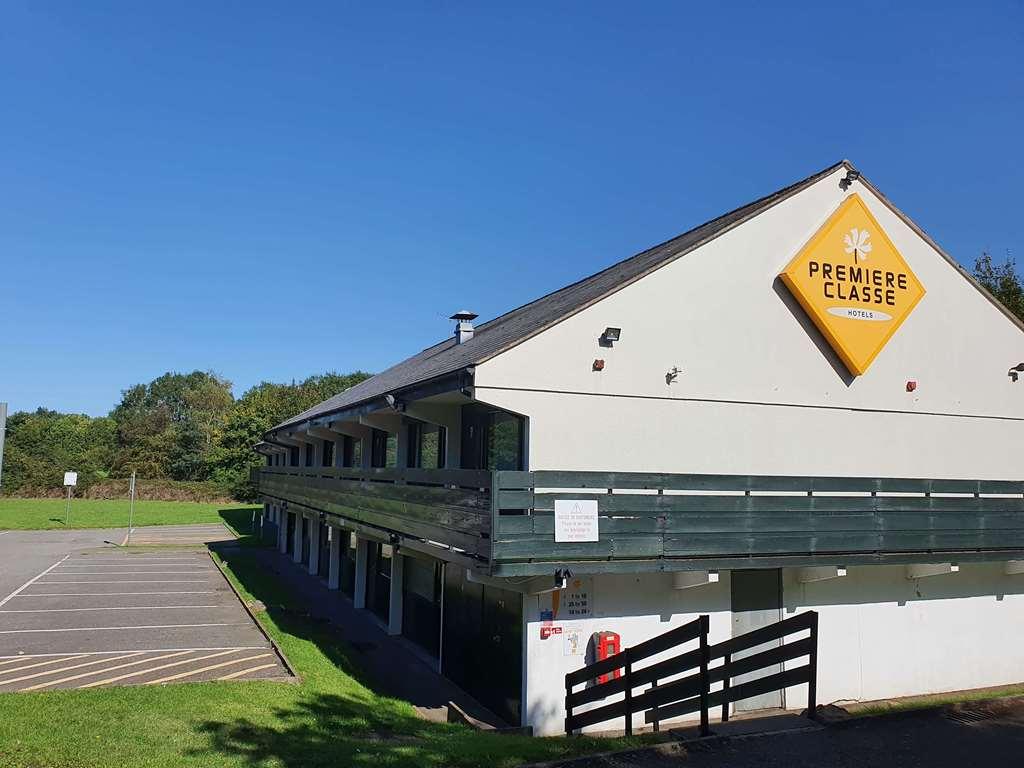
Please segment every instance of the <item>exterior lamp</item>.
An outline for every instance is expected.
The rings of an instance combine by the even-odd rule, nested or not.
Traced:
[[[1007,375],[1011,378],[1011,381],[1016,382],[1019,377],[1019,373],[1024,372],[1024,361],[1010,368]]]
[[[602,346],[612,346],[614,342],[620,341],[621,332],[621,328],[611,327],[606,327],[599,339]]]
[[[860,172],[855,169],[852,168],[848,169],[845,177],[840,182],[840,187],[844,192],[849,188],[852,183],[860,178]]]

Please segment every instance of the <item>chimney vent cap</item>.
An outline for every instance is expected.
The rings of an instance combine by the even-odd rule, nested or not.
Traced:
[[[478,314],[472,312],[464,309],[457,312],[449,318],[453,320],[466,321],[471,321],[477,318]]]

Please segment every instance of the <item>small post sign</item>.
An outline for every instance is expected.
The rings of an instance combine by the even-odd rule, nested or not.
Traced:
[[[66,515],[65,526],[70,527],[70,503],[72,496],[73,489],[77,484],[77,472],[71,471],[64,472],[64,483],[67,492],[66,499]]]
[[[598,505],[597,500],[556,500],[554,513],[555,527],[555,543],[590,542],[599,542]]]

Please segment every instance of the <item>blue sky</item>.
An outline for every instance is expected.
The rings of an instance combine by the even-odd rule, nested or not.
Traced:
[[[263,379],[285,381],[328,370],[379,369],[451,333],[447,315],[466,306],[487,319],[846,157],[964,264],[986,247],[999,257],[1023,248],[1024,8],[1020,2],[895,4],[499,3],[2,2],[0,51],[0,397],[17,410],[42,406],[99,415],[116,404],[121,389],[171,370],[213,369],[235,383],[236,394]]]

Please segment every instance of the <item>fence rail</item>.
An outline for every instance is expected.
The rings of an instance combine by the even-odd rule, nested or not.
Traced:
[[[689,569],[722,569],[818,565],[917,562],[1024,559],[1024,480],[992,480],[722,475],[565,471],[512,471],[290,467],[263,467],[255,473],[260,495],[369,525],[386,532],[445,545],[496,577],[549,575],[555,568],[569,565],[575,573]],[[555,542],[554,506],[558,500],[595,500],[598,510],[599,540],[590,542]]]
[[[811,611],[712,645],[708,645],[709,617],[704,615],[680,627],[565,675],[565,730],[568,734],[587,726],[623,717],[625,735],[631,735],[633,716],[643,712],[645,721],[657,730],[663,720],[699,711],[701,735],[709,734],[709,709],[721,705],[721,721],[728,721],[730,704],[765,693],[804,683],[808,685],[808,716],[814,718],[816,709],[818,613]],[[805,665],[772,673],[735,685],[731,681],[738,676],[775,668],[779,665],[803,657],[809,658]],[[736,654],[808,630],[808,636],[738,659],[733,658]],[[681,650],[678,654],[641,668],[635,665],[672,649]],[[575,691],[576,686],[593,681],[621,669],[621,676]],[[622,699],[581,712],[577,708],[620,695]],[[698,641],[695,648],[682,651],[681,646],[694,640]],[[651,687],[637,695],[635,689],[645,684]],[[722,687],[712,692],[711,687],[719,682]]]
[[[903,557],[913,561],[937,553],[959,553],[966,560],[993,553],[1011,559],[1024,551],[1024,481],[995,480],[715,475],[550,471],[527,472],[496,472],[494,481],[496,514],[493,526],[493,560],[498,575],[515,576],[542,572],[546,563],[592,563],[596,570],[613,571],[618,561],[635,570],[636,562],[689,563],[691,568],[769,567],[835,562],[839,555],[847,565]],[[561,543],[554,542],[554,507],[560,500],[591,500],[597,503],[600,537],[597,542]]]

